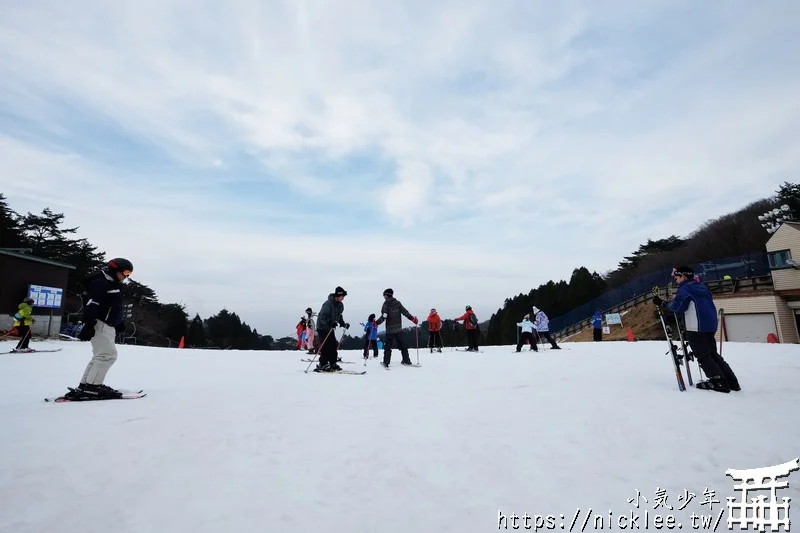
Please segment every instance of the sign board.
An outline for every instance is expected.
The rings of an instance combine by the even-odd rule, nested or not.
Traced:
[[[610,334],[610,326],[606,326],[608,325],[604,326],[603,326],[602,330],[604,334]]]
[[[612,324],[616,324],[620,325],[622,324],[621,319],[621,317],[619,313],[610,313],[605,315],[606,324],[610,325]]]
[[[33,307],[57,309],[62,307],[63,289],[30,284],[28,292],[28,296],[34,300]]]

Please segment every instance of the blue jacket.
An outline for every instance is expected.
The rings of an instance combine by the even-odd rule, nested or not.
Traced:
[[[683,313],[685,318],[686,330],[690,332],[715,333],[718,326],[717,310],[710,292],[704,284],[693,280],[686,280],[679,285],[678,290],[673,300],[665,304],[665,308],[676,313]]]
[[[600,312],[596,312],[593,316],[592,320],[593,326],[596,329],[601,329],[602,327],[602,316]]]
[[[367,322],[363,330],[367,333],[367,336],[372,340],[377,340],[378,330],[377,324],[373,326],[374,322]]]

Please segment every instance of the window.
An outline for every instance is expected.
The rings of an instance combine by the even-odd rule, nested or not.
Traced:
[[[768,257],[769,265],[771,269],[782,269],[792,267],[788,260],[791,260],[791,253],[789,249],[770,252],[767,253]]]

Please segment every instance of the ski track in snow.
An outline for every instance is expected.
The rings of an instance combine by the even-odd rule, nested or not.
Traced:
[[[240,352],[119,346],[120,355],[106,382],[112,386],[145,389],[149,396],[136,400],[58,404],[41,401],[76,384],[92,351],[86,342],[46,342],[41,345],[63,347],[62,352],[0,355],[0,424],[0,531],[82,533],[313,531],[397,533],[447,531],[473,533],[498,530],[498,514],[551,514],[568,529],[574,513],[581,510],[578,528],[590,506],[595,514],[669,513],[690,532],[689,513],[716,515],[728,496],[737,496],[725,469],[775,465],[800,457],[800,432],[796,412],[800,397],[800,346],[725,343],[723,354],[739,377],[744,391],[728,394],[696,390],[679,391],[664,341],[658,342],[566,343],[570,350],[512,353],[513,347],[483,347],[484,353],[418,351],[422,368],[401,368],[397,351],[388,372],[370,357],[365,376],[304,374],[297,352]],[[800,502],[800,472],[794,472],[781,495]],[[675,510],[653,509],[655,488],[665,489]],[[359,350],[340,352],[354,370],[365,368]],[[713,509],[701,504],[705,488],[716,491]],[[683,511],[677,510],[685,488],[696,495]],[[638,491],[649,500],[637,510],[628,500]],[[696,363],[692,363],[694,382],[700,379]]]

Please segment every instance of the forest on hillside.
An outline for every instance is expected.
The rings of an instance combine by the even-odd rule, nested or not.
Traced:
[[[711,259],[763,251],[769,235],[761,226],[758,216],[766,210],[787,203],[793,212],[800,215],[800,185],[786,182],[770,197],[756,200],[737,211],[706,222],[684,238],[674,235],[647,241],[621,260],[615,268],[603,273],[591,272],[583,266],[575,267],[569,280],[551,281],[505,300],[503,306],[481,325],[481,343],[486,344],[508,344],[516,342],[516,323],[535,305],[546,311],[551,318],[564,314],[625,283],[651,271],[683,263],[692,264]],[[297,340],[292,337],[273,338],[262,334],[246,323],[233,310],[223,309],[211,317],[189,316],[183,304],[160,302],[154,289],[140,282],[131,280],[126,285],[126,301],[132,303],[130,323],[135,324],[136,344],[155,346],[176,346],[183,337],[186,347],[252,350],[292,350]],[[85,276],[105,263],[106,254],[84,238],[79,237],[77,227],[66,226],[65,215],[46,208],[40,213],[17,213],[11,208],[5,195],[0,192],[0,248],[25,250],[32,255],[74,265],[75,269],[70,274],[64,308],[64,323],[79,319],[81,283]],[[442,337],[445,346],[466,345],[466,336],[463,325],[446,320],[443,325]],[[406,328],[404,339],[408,347],[427,346],[427,323],[422,321],[419,328]],[[351,331],[342,338],[342,349],[361,349],[364,343],[360,325],[352,325]]]

